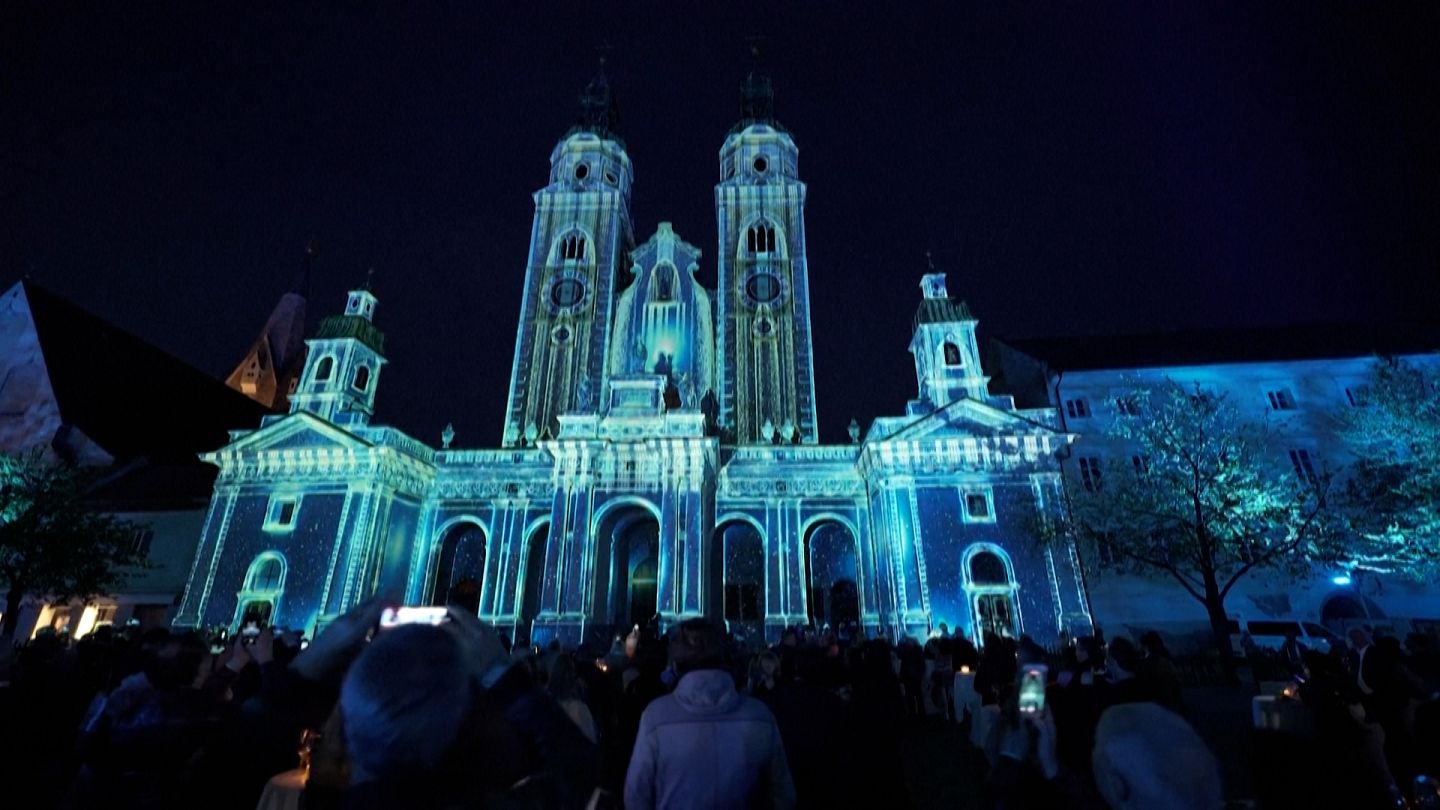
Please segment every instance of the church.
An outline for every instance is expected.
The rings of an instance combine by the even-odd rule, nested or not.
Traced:
[[[695,279],[705,255],[663,221],[642,242],[630,212],[632,162],[613,124],[612,94],[602,75],[585,88],[580,123],[554,145],[548,182],[537,192],[504,426],[496,448],[432,447],[376,420],[375,407],[387,358],[376,294],[362,287],[308,339],[286,414],[274,415],[203,457],[219,470],[175,625],[234,629],[253,621],[314,631],[373,594],[414,604],[443,604],[456,589],[478,596],[480,616],[521,642],[604,643],[635,624],[708,616],[751,638],[773,639],[793,625],[925,636],[944,626],[968,637],[1028,635],[1044,645],[1093,629],[1083,579],[1074,549],[1037,543],[1034,528],[1062,507],[1060,453],[1074,441],[1051,404],[1018,409],[1012,397],[992,395],[976,337],[976,318],[938,272],[919,277],[912,340],[917,392],[899,414],[852,427],[846,445],[818,442],[803,183],[794,139],[774,118],[769,78],[753,72],[742,85],[741,119],[721,141],[715,197],[717,286],[709,290]]]

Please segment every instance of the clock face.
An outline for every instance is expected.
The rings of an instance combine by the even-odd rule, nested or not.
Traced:
[[[572,278],[566,278],[556,281],[551,287],[550,292],[551,302],[558,308],[570,308],[580,303],[584,297],[585,289],[583,282]]]
[[[763,304],[772,302],[779,298],[781,291],[781,283],[778,277],[769,273],[755,273],[746,282],[746,294],[753,302]]]

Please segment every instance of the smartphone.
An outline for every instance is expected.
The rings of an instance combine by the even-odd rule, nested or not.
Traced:
[[[399,607],[386,607],[382,612],[379,626],[383,629],[411,623],[437,625],[441,623],[447,618],[448,610],[445,606],[403,606]]]
[[[1018,709],[1023,714],[1034,714],[1044,710],[1045,702],[1046,683],[1048,669],[1045,665],[1031,664],[1024,667],[1021,676],[1018,699]]]

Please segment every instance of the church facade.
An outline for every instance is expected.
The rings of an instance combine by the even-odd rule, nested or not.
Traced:
[[[752,74],[743,87],[742,119],[722,141],[715,192],[718,286],[709,290],[695,279],[703,253],[663,222],[641,242],[630,214],[632,161],[611,127],[613,109],[603,77],[586,89],[581,123],[554,146],[549,181],[537,193],[506,413],[498,449],[434,448],[372,418],[386,356],[370,290],[351,291],[343,313],[324,320],[308,348],[287,415],[273,416],[204,458],[220,470],[176,624],[209,628],[261,621],[310,631],[375,593],[412,604],[442,603],[457,589],[478,596],[480,616],[521,640],[603,643],[631,625],[708,615],[747,635],[771,637],[796,624],[927,635],[943,624],[978,641],[987,631],[1044,642],[1092,631],[1084,587],[1074,550],[1035,542],[1036,522],[1057,515],[1062,502],[1059,454],[1074,441],[1051,406],[1017,409],[1012,398],[990,395],[970,311],[935,272],[922,277],[912,342],[918,392],[902,414],[851,427],[849,444],[820,444],[816,414],[804,212],[806,193],[794,140],[772,117],[768,79]]]

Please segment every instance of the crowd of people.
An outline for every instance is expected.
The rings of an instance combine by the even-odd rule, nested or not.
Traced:
[[[0,689],[0,716],[7,721],[12,783],[31,785],[38,806],[135,808],[254,807],[272,776],[305,767],[305,808],[551,808],[906,807],[917,803],[907,793],[902,738],[918,729],[953,723],[969,741],[980,804],[994,808],[1223,808],[1224,792],[1217,759],[1188,721],[1178,666],[1156,633],[1138,639],[1081,637],[1049,651],[1028,640],[989,636],[980,648],[945,627],[926,640],[792,628],[773,646],[745,644],[705,619],[687,620],[660,634],[655,624],[635,628],[607,649],[515,646],[478,619],[472,605],[451,604],[442,623],[381,628],[379,600],[359,605],[307,643],[296,634],[266,629],[219,646],[195,633],[104,628],[69,647],[56,638],[38,638],[21,650],[8,688]],[[1433,771],[1435,674],[1427,659],[1361,632],[1349,657],[1304,651],[1292,662],[1301,697],[1313,710],[1321,749],[1351,776],[1345,806],[1397,806],[1406,777]],[[1044,687],[1022,695],[1027,676]]]

